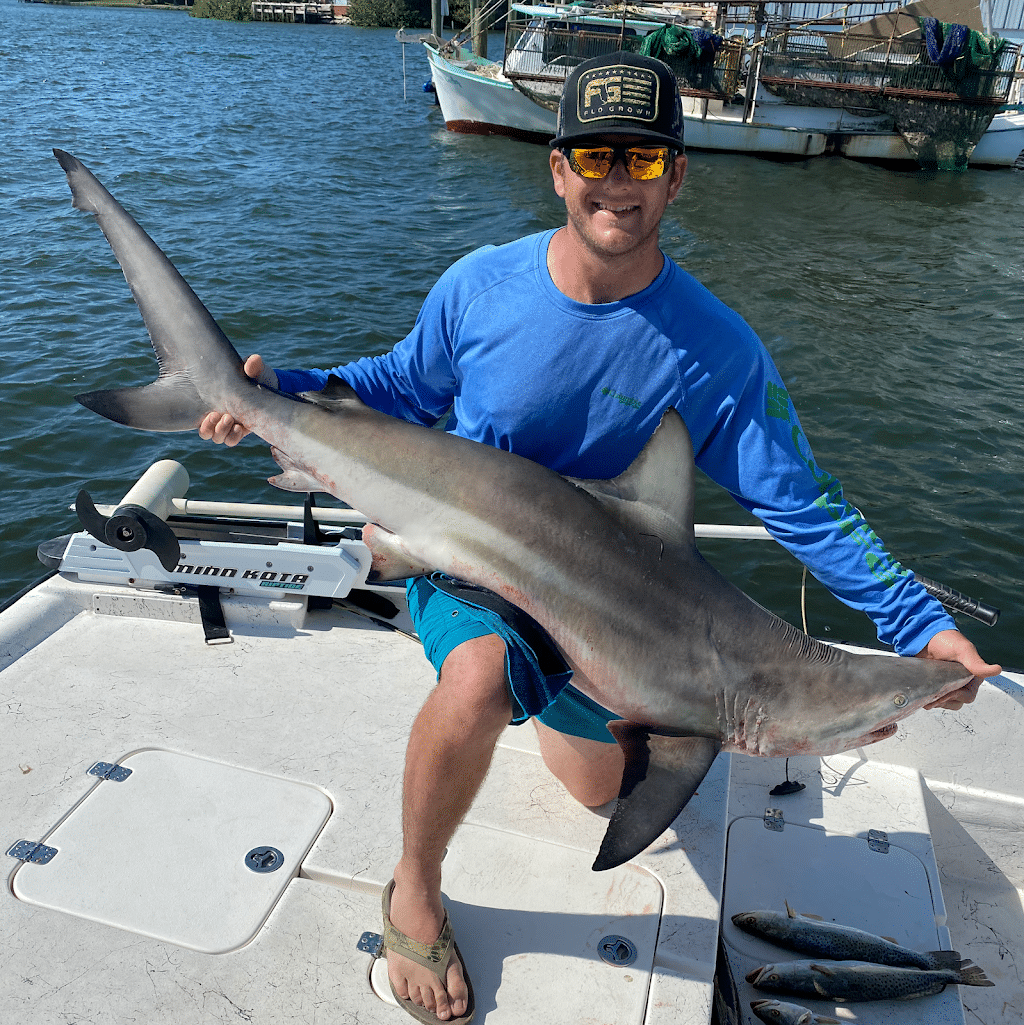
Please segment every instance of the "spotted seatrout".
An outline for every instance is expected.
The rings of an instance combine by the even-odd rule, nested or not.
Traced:
[[[878,965],[855,961],[807,961],[771,964],[755,969],[745,977],[757,989],[783,994],[796,994],[839,1002],[862,1002],[880,1000],[902,1000],[922,997],[941,992],[948,985],[993,986],[981,969],[964,960],[957,969],[925,970]]]
[[[733,923],[742,930],[786,949],[814,957],[836,960],[853,960],[897,967],[909,967],[925,970],[956,969],[961,966],[960,954],[955,951],[938,951],[921,952],[898,944],[882,937],[853,927],[819,920],[811,916],[798,915],[787,905],[787,915],[770,909],[739,913],[732,916]]]
[[[803,1006],[774,999],[764,999],[751,1002],[751,1008],[760,1020],[769,1025],[841,1025],[838,1019],[830,1016],[820,1015]]]

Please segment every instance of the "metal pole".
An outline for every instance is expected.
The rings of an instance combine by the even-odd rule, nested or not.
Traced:
[[[442,23],[443,19],[442,10],[442,0],[432,0],[431,5],[431,30],[433,34],[438,40],[442,40]]]

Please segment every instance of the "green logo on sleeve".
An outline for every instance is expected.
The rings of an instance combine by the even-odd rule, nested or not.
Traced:
[[[818,467],[813,459],[809,444],[799,425],[793,422],[791,429],[791,439],[798,457],[808,468],[821,493],[814,504],[825,511],[837,523],[842,534],[849,537],[862,548],[866,566],[874,578],[887,587],[908,574],[907,570],[888,553],[881,541],[866,522],[858,509],[844,499],[840,482],[830,473]],[[788,393],[782,388],[770,382],[766,394],[766,409],[769,416],[790,421],[790,405]]]
[[[766,399],[766,411],[769,416],[789,421],[790,416],[790,402],[787,390],[769,381],[767,386]]]

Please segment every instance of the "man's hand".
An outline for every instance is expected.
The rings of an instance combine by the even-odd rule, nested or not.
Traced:
[[[937,633],[915,657],[958,662],[974,675],[974,680],[961,689],[946,695],[940,700],[924,706],[926,708],[938,707],[953,710],[957,710],[974,701],[983,679],[1002,673],[1001,666],[985,663],[972,642],[954,628]]]
[[[232,447],[236,446],[251,431],[228,414],[212,411],[205,417],[198,428],[198,432],[201,438]],[[279,387],[276,373],[265,365],[260,355],[254,354],[249,356],[245,363],[244,368],[246,374],[260,383],[273,388]]]

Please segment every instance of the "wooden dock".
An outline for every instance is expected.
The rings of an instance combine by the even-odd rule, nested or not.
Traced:
[[[291,22],[330,23],[335,20],[334,6],[330,3],[290,2],[269,2],[269,0],[253,0],[251,7],[254,20],[266,20]]]

